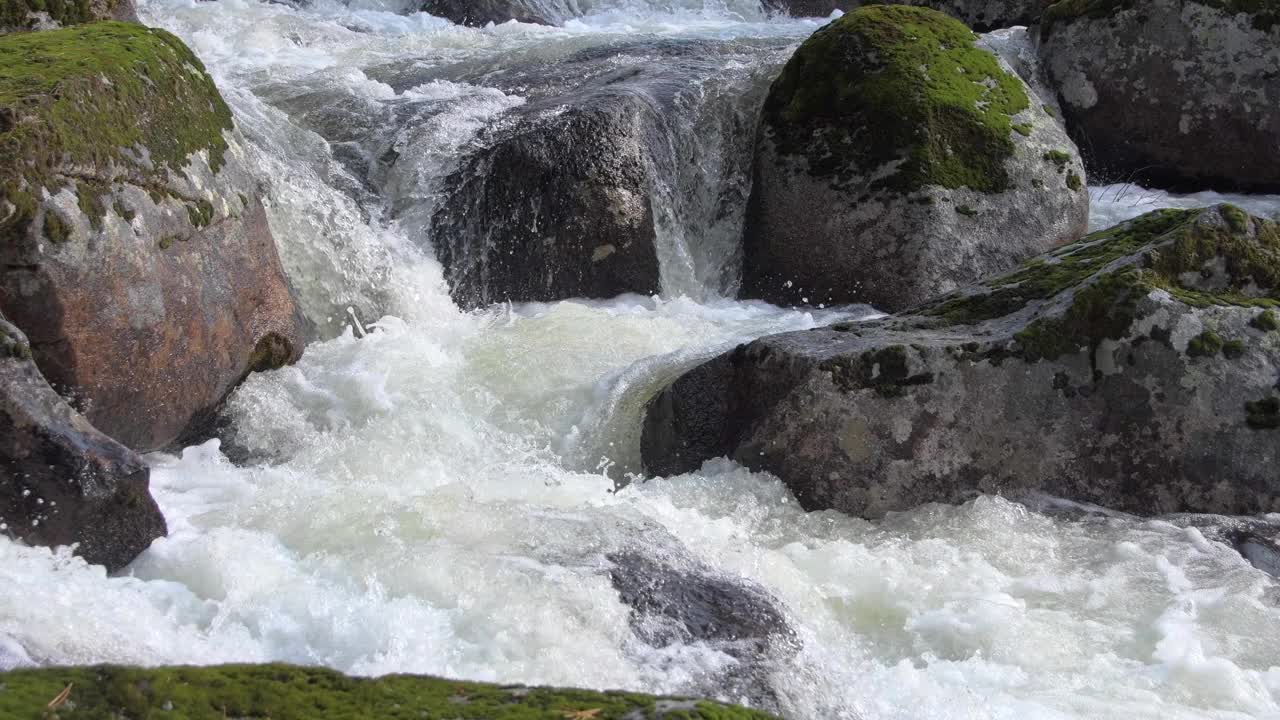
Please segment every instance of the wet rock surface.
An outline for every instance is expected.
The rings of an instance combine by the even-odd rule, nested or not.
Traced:
[[[1280,91],[1280,15],[1273,5],[1209,1],[1156,0],[1142,3],[1065,1],[1052,6],[1041,27],[1041,52],[1047,72],[1060,97],[1067,124],[1097,175],[1112,181],[1132,181],[1181,187],[1273,191],[1280,189],[1280,166],[1275,161],[1275,148],[1280,145],[1280,115],[1274,111]]]
[[[801,46],[772,87],[764,106],[744,242],[743,296],[784,304],[837,304],[863,302],[887,311],[901,310],[994,273],[1010,269],[1030,256],[1082,236],[1087,226],[1088,198],[1081,164],[1073,143],[1025,83],[963,25],[933,10],[901,6],[877,6],[858,9],[818,31]]]
[[[1029,2],[1022,0],[908,0],[888,3],[927,7],[947,14],[959,20],[975,30],[985,31],[1021,25],[1030,25],[1036,23],[1051,0],[1033,0]],[[826,17],[836,10],[850,12],[869,3],[858,0],[766,0],[766,6],[774,10],[798,17]]]
[[[647,470],[661,475],[688,471],[721,454],[780,477],[808,509],[832,508],[868,518],[930,502],[961,502],[981,493],[1017,495],[1038,492],[1142,515],[1187,512],[1250,514],[1280,510],[1280,488],[1274,472],[1280,427],[1280,326],[1271,307],[1280,297],[1280,227],[1225,204],[1208,210],[1158,211],[1035,259],[1018,271],[889,318],[761,338],[694,369],[657,396],[649,406],[641,446]]]
[[[50,388],[31,359],[31,349],[24,335],[0,315],[0,535],[34,545],[53,546],[76,545],[76,553],[92,564],[102,564],[112,571],[122,568],[166,532],[166,524],[148,490],[149,472],[141,457],[98,431]]]
[[[688,561],[667,563],[637,551],[622,551],[610,555],[609,577],[622,602],[632,608],[631,627],[643,641],[656,648],[695,643],[705,643],[734,659],[734,667],[703,680],[698,690],[723,692],[727,697],[749,698],[753,707],[776,708],[776,701],[769,683],[769,675],[776,662],[794,653],[798,641],[783,612],[765,590],[745,580],[718,575],[715,571]]]
[[[0,135],[0,308],[29,337],[35,361],[50,383],[80,409],[94,426],[135,450],[157,449],[198,432],[221,401],[249,372],[279,367],[300,357],[306,328],[282,269],[261,201],[228,109],[197,58],[173,35],[135,25],[103,23],[62,30],[8,36],[0,40],[0,61],[11,69],[0,97],[0,112],[15,118],[15,131]],[[120,124],[121,113],[136,123]]]

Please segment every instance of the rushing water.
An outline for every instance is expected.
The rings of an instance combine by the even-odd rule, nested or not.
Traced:
[[[716,694],[741,660],[706,642],[657,646],[636,632],[607,572],[610,557],[626,551],[763,587],[775,598],[797,636],[792,655],[758,658],[755,678],[767,691],[726,700],[768,700],[790,718],[1222,718],[1280,716],[1280,585],[1228,548],[1168,523],[1105,515],[1046,514],[991,496],[958,507],[929,506],[871,523],[829,512],[804,513],[776,479],[717,460],[691,475],[616,485],[637,471],[640,408],[647,395],[690,363],[748,338],[868,314],[859,307],[798,312],[688,293],[506,307],[463,313],[450,302],[440,268],[409,222],[341,161],[342,148],[309,130],[304,94],[369,110],[416,102],[435,102],[432,117],[396,143],[414,163],[381,179],[424,202],[484,124],[523,101],[521,94],[441,79],[398,90],[380,77],[399,62],[428,67],[464,62],[501,67],[644,38],[760,39],[763,58],[778,41],[797,42],[821,23],[768,18],[751,2],[591,2],[591,14],[553,28],[511,24],[476,31],[374,2],[296,8],[241,0],[150,0],[143,18],[182,35],[210,67],[231,103],[264,180],[273,231],[306,310],[328,339],[311,345],[298,366],[251,377],[230,402],[227,436],[172,456],[153,455],[152,487],[172,531],[117,577],[60,552],[0,541],[0,667],[55,663],[203,663],[278,660],[328,665],[352,673],[424,672],[477,679]],[[1216,197],[1172,197],[1125,186],[1094,187],[1096,225],[1160,206],[1209,203]],[[702,239],[668,226],[664,272]],[[1256,213],[1280,212],[1277,198],[1243,198]]]

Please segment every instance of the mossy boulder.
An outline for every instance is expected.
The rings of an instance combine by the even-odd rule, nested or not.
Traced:
[[[448,718],[456,720],[562,720],[576,718],[595,720],[768,720],[773,716],[708,700],[658,697],[634,693],[492,685],[422,676],[392,675],[376,678],[351,678],[326,669],[273,664],[141,669],[108,666],[22,670],[0,673],[0,716],[17,720],[127,717],[181,720],[223,720],[227,718],[271,718],[275,720],[353,720],[359,718],[386,720],[420,720],[424,718]]]
[[[0,0],[0,34],[32,30],[53,28],[109,20],[128,22],[139,22],[134,0]]]
[[[765,6],[773,10],[798,17],[827,17],[836,9],[847,13],[865,5],[874,4],[900,4],[932,8],[957,19],[977,31],[986,31],[1036,23],[1051,0],[892,0],[886,2],[859,0],[765,0]]]
[[[148,490],[149,470],[139,456],[95,429],[83,416],[73,410],[47,383],[31,359],[32,351],[25,335],[0,315],[0,535],[34,545],[56,546],[76,544],[76,553],[91,563],[104,565],[111,571],[124,566],[166,532],[166,524]]]
[[[29,336],[34,358],[49,382],[78,406],[96,427],[134,449],[160,449],[196,426],[248,372],[296,360],[303,345],[303,322],[280,264],[257,189],[229,111],[201,63],[180,40],[166,32],[132,24],[105,22],[58,30],[0,36],[0,309]]]
[[[1047,10],[1040,30],[1042,58],[1051,84],[1058,92],[1069,131],[1087,152],[1091,171],[1107,178],[1164,186],[1262,191],[1280,191],[1280,164],[1274,160],[1280,143],[1280,113],[1275,112],[1280,83],[1280,5],[1272,1],[1232,0],[1061,0]]]
[[[772,87],[763,109],[744,243],[743,295],[785,304],[869,303],[885,310],[899,310],[1016,265],[1027,257],[1082,236],[1087,224],[1088,196],[1074,145],[1025,84],[993,51],[979,45],[977,36],[959,22],[930,9],[885,4],[860,8],[821,29],[801,45]]]
[[[669,475],[690,470],[721,454],[781,477],[807,509],[832,508],[870,518],[930,502],[961,502],[979,493],[1048,494],[1140,514],[1183,512],[1249,514],[1280,511],[1280,335],[1267,320],[1280,302],[1280,225],[1225,205],[1207,210],[1159,210],[1034,259],[1018,270],[885,319],[767,337],[736,349],[688,372],[650,402],[641,442],[648,471]]]

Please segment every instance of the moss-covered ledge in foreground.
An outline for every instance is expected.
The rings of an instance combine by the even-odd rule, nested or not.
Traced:
[[[227,144],[222,132],[233,127],[231,112],[199,60],[178,38],[167,32],[128,23],[104,22],[83,26],[0,37],[0,241],[19,235],[34,219],[42,188],[52,193],[73,182],[99,186],[120,176],[147,189],[163,189],[170,174],[180,173],[194,153],[205,152],[214,171],[222,165]]]
[[[272,664],[142,669],[107,666],[21,670],[0,674],[0,717],[15,720],[39,719],[44,720],[224,720],[228,718],[287,720],[619,720],[770,720],[771,715],[704,700],[663,699],[634,693],[500,686],[419,676],[397,675],[373,679],[348,677],[327,669]]]

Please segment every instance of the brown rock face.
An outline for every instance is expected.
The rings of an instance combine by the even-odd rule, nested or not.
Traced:
[[[0,133],[0,311],[27,334],[35,361],[51,384],[105,434],[138,451],[162,448],[198,430],[209,414],[250,371],[279,367],[300,357],[305,323],[296,306],[228,108],[197,59],[175,36],[136,25],[100,23],[81,27],[0,37],[0,61],[11,77],[0,77],[0,118],[11,117],[12,129]],[[125,52],[136,60],[132,65],[118,61]]]
[[[56,546],[78,544],[77,553],[91,563],[105,565],[110,571],[123,567],[166,531],[165,521],[148,491],[149,471],[139,456],[98,431],[56,394],[30,360],[30,349],[21,333],[0,316],[0,534],[34,545]]]
[[[41,255],[31,246],[21,259],[35,262],[7,262],[0,284],[0,305],[29,335],[39,365],[51,383],[75,402],[93,424],[135,450],[162,448],[197,426],[250,371],[274,368],[297,360],[303,347],[301,324],[260,201],[250,200],[237,217],[227,217],[163,249],[122,222],[114,222],[84,247],[73,247],[74,239]],[[3,248],[0,255],[9,260],[20,248]]]

